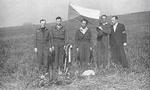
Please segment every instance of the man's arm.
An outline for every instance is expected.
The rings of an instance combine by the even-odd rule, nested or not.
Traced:
[[[68,34],[66,26],[64,29],[64,32],[65,36],[64,34],[65,38],[65,45],[69,44],[68,43]]]
[[[49,51],[52,51],[52,47],[51,49],[52,45],[51,38],[51,33],[49,29],[48,29],[46,38],[47,40]]]
[[[79,39],[78,33],[78,29],[75,34],[75,46],[78,52],[78,37]]]
[[[127,44],[127,36],[125,27],[122,23],[122,34],[121,32],[122,36],[122,42],[125,47]]]
[[[37,30],[36,28],[35,34],[34,38],[35,36],[34,41],[34,51],[37,52]]]
[[[89,34],[90,42],[90,50],[92,50],[93,42],[92,38],[92,34],[91,30],[89,30]]]
[[[53,27],[51,27],[50,31],[50,35],[49,39],[50,37],[51,46],[52,52],[54,49],[54,36],[53,31]]]
[[[101,30],[103,30],[101,26],[98,26],[96,29],[98,33],[97,36],[99,37],[103,36],[103,31]]]

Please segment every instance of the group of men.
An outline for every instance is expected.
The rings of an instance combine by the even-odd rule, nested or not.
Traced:
[[[67,32],[66,28],[62,24],[62,18],[57,16],[56,20],[56,24],[54,27],[48,28],[46,26],[46,20],[41,18],[40,23],[41,25],[39,29],[36,30],[35,46],[34,50],[37,54],[37,62],[40,68],[42,67],[46,68],[46,69],[48,73],[49,67],[50,66],[52,66],[52,79],[57,79],[57,75],[62,73],[64,65],[64,58],[65,50],[64,50],[67,43],[67,36],[66,32]],[[100,20],[99,26],[94,28],[97,30],[97,36],[96,61],[96,65],[98,69],[102,69],[100,68],[102,65],[104,70],[108,64],[109,60],[115,64],[120,65],[124,68],[129,68],[125,53],[124,48],[127,44],[127,36],[124,25],[118,22],[118,17],[116,16],[112,16],[111,21],[111,23],[109,23],[106,15],[101,15],[99,22]],[[77,58],[75,59],[78,59],[81,70],[86,70],[90,64],[91,59],[90,55],[92,50],[93,50],[92,37],[92,32],[90,28],[88,28],[88,20],[82,18],[81,23],[81,27],[79,27],[75,34],[75,47],[74,47],[77,53]],[[108,58],[109,52],[111,52],[111,59]]]
[[[108,23],[107,17],[106,15],[102,15],[100,19],[101,19],[100,22],[99,26],[97,28],[97,33],[98,31],[97,38],[97,64],[98,64],[97,66],[99,69],[101,65],[103,70],[104,69],[105,70],[107,65],[111,63],[113,63],[119,68],[118,66],[122,66],[123,68],[127,69],[129,68],[129,64],[127,58],[126,60],[126,56],[125,52],[124,47],[127,46],[127,36],[124,24],[120,23],[119,24],[118,17],[119,16],[112,16],[111,21],[111,23]]]
[[[36,61],[37,59],[37,64],[39,65],[39,69],[41,70],[46,69],[46,72],[49,72],[49,66],[52,66],[53,79],[54,79],[59,71],[62,71],[63,67],[63,63],[64,55],[65,51],[64,50],[66,42],[66,30],[64,26],[62,26],[61,21],[62,23],[62,19],[61,17],[57,17],[56,19],[56,23],[57,23],[53,28],[52,26],[49,30],[46,26],[46,21],[45,19],[41,19],[40,22],[41,25],[39,29],[37,29],[35,35],[36,35],[35,42],[35,46],[34,50],[36,53],[37,57]]]

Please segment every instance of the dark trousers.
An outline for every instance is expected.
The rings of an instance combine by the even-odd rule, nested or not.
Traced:
[[[56,69],[61,68],[59,69],[63,69],[63,63],[64,59],[63,61],[64,57],[64,47],[62,46],[55,46],[54,48],[55,48],[54,50],[55,56],[54,66]]]
[[[38,46],[37,50],[38,48],[37,57],[37,62],[39,66],[40,70],[42,68],[46,68],[47,70],[48,57],[48,48],[41,48],[43,47],[39,48]]]
[[[129,68],[129,64],[127,58],[126,60],[126,56],[124,48],[121,44],[120,46],[118,45],[114,46],[112,46],[111,49],[111,56],[112,60],[116,65],[120,65],[124,68]]]
[[[108,55],[109,51],[108,47],[109,49],[108,44],[108,37],[107,36],[103,36],[101,40],[99,41],[97,41],[97,49],[96,47],[97,51],[96,49],[97,55],[97,63],[96,61],[97,65],[97,68],[100,69],[101,65],[103,69],[105,69],[108,63]]]
[[[90,44],[89,46],[90,43],[85,42],[81,42],[79,46],[79,51],[77,52],[78,54],[78,58],[80,63],[80,67],[83,71],[84,70],[88,69],[88,65],[90,62]]]
[[[54,50],[51,55],[50,66],[49,67],[51,70],[51,74],[52,72],[51,78],[55,80],[56,79],[57,79],[58,74],[58,70],[59,68],[62,72],[63,68],[64,63],[63,65],[64,54],[64,50],[63,46],[54,46]]]

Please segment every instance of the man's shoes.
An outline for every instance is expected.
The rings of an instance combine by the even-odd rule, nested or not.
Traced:
[[[59,81],[57,80],[54,84],[58,85],[62,85],[63,83],[63,81]]]
[[[55,79],[51,79],[49,82],[49,84],[54,84],[59,80]]]

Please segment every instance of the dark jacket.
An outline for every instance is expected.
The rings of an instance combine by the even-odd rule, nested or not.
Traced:
[[[116,26],[116,30],[114,33],[113,26],[112,26],[111,30],[112,28],[110,38],[110,45],[113,46],[117,44],[117,45],[121,45],[122,47],[123,43],[126,43],[127,41],[127,36],[124,24],[118,23],[117,28]]]
[[[51,43],[52,45],[51,40],[51,36],[52,36],[50,31],[46,28],[40,29],[42,28],[40,28],[36,30],[35,44],[35,48],[38,48],[39,46],[39,48],[43,46],[44,47],[51,47]]]
[[[80,63],[81,69],[87,69],[88,67],[88,63],[90,63],[90,47],[92,47],[92,33],[90,29],[88,29],[84,35],[80,30],[78,30],[76,31],[75,38],[75,45],[77,49],[78,47],[79,51],[77,53],[77,59],[78,59]]]
[[[111,33],[111,25],[108,23],[103,24],[99,25],[101,26],[103,30],[102,30],[98,28],[97,29],[97,49],[96,50],[97,54],[96,58],[97,56],[97,68],[101,68],[99,67],[103,65],[103,69],[104,67],[105,69],[108,63],[109,57],[108,58],[109,50],[109,36]]]
[[[57,46],[55,45],[60,45],[64,46],[66,44],[67,40],[67,38],[66,29],[63,25],[60,30],[57,30],[56,25],[55,26],[51,28],[52,34],[52,45]]]
[[[51,36],[52,36],[50,31],[46,28],[40,28],[36,30],[35,39],[35,48],[37,48],[37,58],[36,62],[40,65],[42,65],[47,66],[48,64],[48,56],[49,48],[50,48],[52,43],[51,42]]]
[[[103,35],[104,37],[110,34],[111,32],[111,26],[108,22],[106,25],[101,25],[103,24],[99,25],[104,29],[102,30],[100,30],[97,26],[97,32],[98,32],[97,36],[97,40],[100,41],[102,39]]]
[[[119,23],[118,24],[116,28],[116,30],[114,33],[113,27],[112,25],[112,29],[110,37],[110,46],[112,59],[115,64],[118,64],[125,68],[128,68],[129,67],[128,60],[127,61],[126,56],[123,44],[124,43],[128,42],[127,41],[127,35],[125,31],[125,26],[123,24]]]

